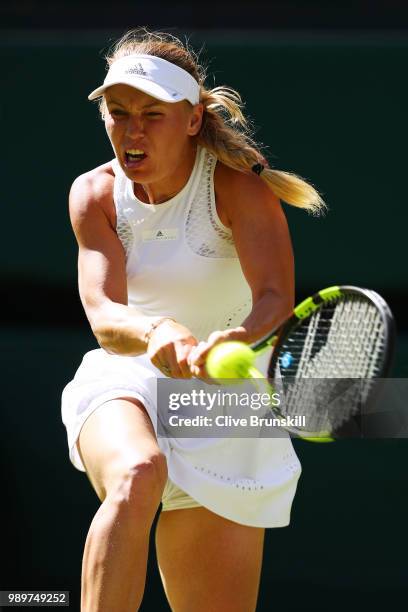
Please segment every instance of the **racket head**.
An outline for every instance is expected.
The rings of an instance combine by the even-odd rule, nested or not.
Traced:
[[[303,393],[303,413],[308,415],[311,429],[294,432],[303,437],[335,436],[340,437],[347,435],[347,426],[361,409],[361,397],[365,406],[372,401],[378,386],[370,382],[374,379],[385,378],[390,371],[395,343],[395,322],[389,306],[379,294],[371,290],[345,285],[326,288],[295,307],[293,314],[282,327],[274,340],[274,346],[268,369],[268,379],[293,387],[287,395],[285,411],[287,415],[299,413]],[[313,385],[321,387],[318,394]],[[364,380],[365,390],[361,387]]]

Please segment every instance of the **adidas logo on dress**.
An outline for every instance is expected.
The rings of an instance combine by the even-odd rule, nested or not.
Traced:
[[[178,240],[178,228],[162,228],[164,229],[148,230],[144,230],[142,233],[142,239],[144,242],[157,241],[161,241]]]

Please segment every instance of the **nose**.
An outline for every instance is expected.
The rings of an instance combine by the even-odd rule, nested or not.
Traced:
[[[126,135],[130,138],[135,139],[140,136],[144,134],[144,127],[142,117],[134,115],[129,115],[126,127]]]

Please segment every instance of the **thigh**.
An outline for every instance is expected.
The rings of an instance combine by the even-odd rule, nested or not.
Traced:
[[[161,456],[153,426],[148,415],[141,402],[133,398],[121,398],[106,402],[94,411],[85,422],[81,430],[77,444],[78,451],[84,464],[88,476],[99,498],[103,500],[111,482],[124,467],[136,465]]]
[[[174,612],[253,612],[256,608],[262,561],[264,534],[264,529],[241,525],[219,516],[202,507],[198,508],[169,511],[161,514],[156,531],[156,544],[159,567],[167,597]]]

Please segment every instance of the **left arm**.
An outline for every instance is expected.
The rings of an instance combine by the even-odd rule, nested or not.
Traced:
[[[238,328],[213,332],[205,343],[201,343],[192,355],[191,363],[194,376],[205,376],[204,365],[209,350],[217,343],[228,340],[238,340],[248,343],[252,343],[280,324],[290,315],[294,305],[294,267],[293,254],[287,222],[279,200],[257,175],[249,176],[222,166],[216,176],[217,209],[223,222],[231,228],[241,266],[252,293],[253,306],[251,312]]]

